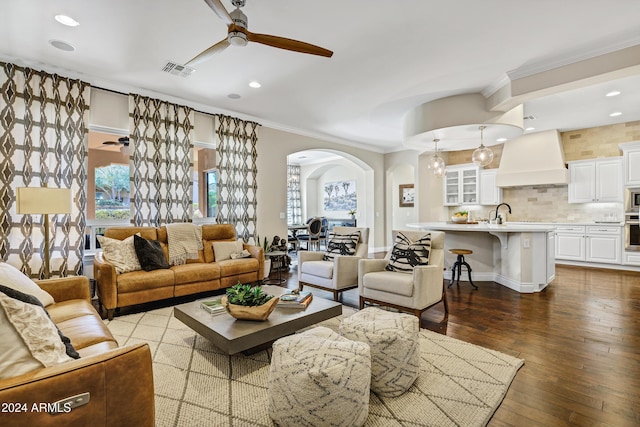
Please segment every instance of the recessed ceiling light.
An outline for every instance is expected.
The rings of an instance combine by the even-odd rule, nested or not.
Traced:
[[[75,47],[68,43],[60,40],[49,40],[49,43],[54,47],[61,50],[70,52],[75,51]]]
[[[253,81],[249,83],[249,86],[253,88],[260,88],[261,86],[261,84],[260,83],[256,81]]]
[[[240,95],[235,93],[227,94],[228,98],[233,99],[240,99],[241,97]]]
[[[59,14],[61,15],[55,15],[55,20],[60,23],[67,26],[71,27],[75,27],[80,25],[79,22],[72,18],[68,16]]]
[[[616,117],[622,115],[622,112],[614,112],[610,114],[610,117]]]
[[[619,91],[611,91],[606,94],[607,97],[611,97],[616,96],[622,93]]]
[[[531,131],[536,129],[533,127],[528,127],[524,129],[526,130],[524,131]]]
[[[507,138],[499,138],[495,140],[498,142],[503,142],[507,141]]]

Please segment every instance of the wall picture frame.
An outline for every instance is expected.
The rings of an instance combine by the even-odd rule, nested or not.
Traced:
[[[415,193],[414,184],[403,184],[399,186],[399,207],[414,207],[415,197]]]

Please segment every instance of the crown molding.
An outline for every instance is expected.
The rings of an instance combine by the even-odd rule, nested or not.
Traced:
[[[634,46],[640,44],[640,35],[633,33],[615,41],[601,42],[584,49],[580,49],[529,64],[507,72],[507,75],[510,80],[514,80],[526,77],[585,60],[593,58]]]

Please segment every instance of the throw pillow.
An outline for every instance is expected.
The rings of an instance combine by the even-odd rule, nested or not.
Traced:
[[[159,241],[157,240],[148,240],[134,234],[134,246],[137,257],[143,270],[150,271],[160,269],[168,269],[170,267],[165,257],[164,252]]]
[[[9,297],[32,305],[40,307],[45,311],[46,315],[50,318],[49,314],[46,309],[36,297],[2,285],[0,285],[0,291]],[[64,335],[54,323],[61,341],[65,346],[65,350],[67,355],[75,359],[81,358],[71,343],[70,339]]]
[[[117,274],[133,271],[141,270],[142,268],[137,257],[134,244],[134,236],[132,235],[123,240],[114,239],[101,236],[97,236],[103,251],[104,258],[115,267]]]
[[[215,262],[231,259],[231,254],[241,252],[243,251],[243,245],[242,241],[238,240],[239,241],[226,241],[214,242],[212,243],[213,247]]]
[[[330,233],[326,251],[323,256],[323,260],[328,261],[333,261],[333,258],[337,255],[344,255],[351,256],[355,255],[357,246],[360,239],[360,232],[358,231],[348,234]]]
[[[74,360],[66,354],[65,347],[58,334],[57,327],[49,317],[43,307],[20,301],[0,292],[0,378],[5,379],[26,373],[44,367],[54,366]]]
[[[389,263],[386,267],[386,270],[411,274],[415,266],[422,265],[428,265],[431,248],[431,234],[427,233],[414,242],[402,233],[400,231],[396,237],[393,247]]]
[[[0,285],[5,286],[35,297],[45,306],[52,304],[55,302],[53,297],[47,292],[42,289],[32,280],[13,266],[4,262],[0,262]]]
[[[232,259],[247,258],[251,256],[250,252],[248,250],[244,249],[240,252],[235,252],[230,254],[230,258]]]

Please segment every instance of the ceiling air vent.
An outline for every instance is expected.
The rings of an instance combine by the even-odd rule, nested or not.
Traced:
[[[174,62],[168,61],[162,69],[162,71],[166,72],[170,74],[185,78],[190,76],[196,69],[183,65]]]

